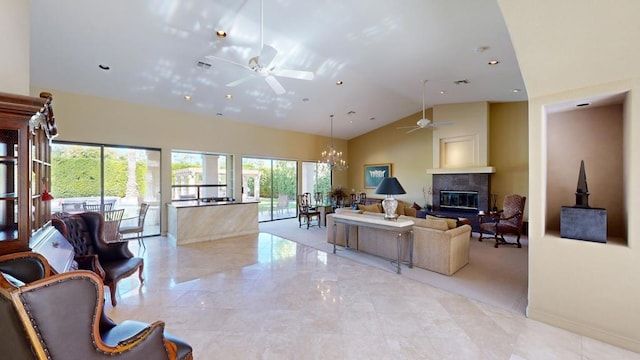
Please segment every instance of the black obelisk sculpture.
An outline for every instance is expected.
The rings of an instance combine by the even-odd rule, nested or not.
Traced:
[[[607,214],[606,209],[590,207],[588,201],[589,194],[587,185],[584,159],[581,162],[577,188],[575,195],[575,205],[571,207],[562,205],[560,213],[560,234],[562,238],[592,241],[597,242],[606,243],[607,239]]]
[[[589,195],[584,164],[584,160],[581,160],[577,189],[575,194],[576,198],[575,207],[589,208],[588,199]]]

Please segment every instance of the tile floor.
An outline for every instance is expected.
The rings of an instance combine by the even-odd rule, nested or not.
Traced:
[[[115,320],[132,319],[147,321],[164,320],[167,330],[193,344],[195,359],[578,359],[640,359],[640,354],[628,351],[529,319],[520,314],[499,309],[410,279],[394,273],[358,263],[346,258],[323,252],[271,234],[255,235],[178,247],[164,236],[145,240],[147,248],[142,254],[145,259],[145,282],[141,287],[135,275],[119,283],[117,308],[106,305],[107,314]],[[137,251],[137,244],[131,242],[132,251]]]

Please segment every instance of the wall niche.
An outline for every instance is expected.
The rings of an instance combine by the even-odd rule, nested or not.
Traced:
[[[547,139],[547,154],[546,233],[560,233],[560,210],[562,206],[573,206],[576,202],[576,191],[581,161],[584,160],[586,176],[589,193],[589,206],[595,208],[604,208],[607,212],[607,242],[627,245],[627,220],[625,216],[624,143],[623,131],[625,124],[624,111],[627,93],[620,93],[573,101],[546,107]]]

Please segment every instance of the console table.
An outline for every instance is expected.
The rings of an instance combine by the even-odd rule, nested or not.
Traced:
[[[413,263],[413,228],[414,222],[409,220],[386,220],[381,217],[371,216],[359,214],[344,214],[337,213],[332,214],[334,222],[333,231],[333,253],[336,254],[336,234],[337,230],[336,225],[340,223],[345,225],[345,245],[348,249],[349,235],[349,227],[354,226],[369,227],[394,232],[398,235],[396,237],[397,245],[397,273],[401,274],[401,249],[402,239],[406,237],[409,242],[409,256],[408,267],[412,269]]]

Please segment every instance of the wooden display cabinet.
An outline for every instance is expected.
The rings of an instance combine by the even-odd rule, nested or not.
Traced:
[[[46,199],[50,185],[51,168],[50,159],[50,141],[57,133],[51,105],[51,94],[41,92],[40,97],[31,97],[19,95],[0,93],[0,254],[29,250],[40,242],[42,237],[51,237],[53,229],[50,223],[51,211],[50,201]],[[58,240],[53,240],[53,247],[65,246],[54,236]]]

